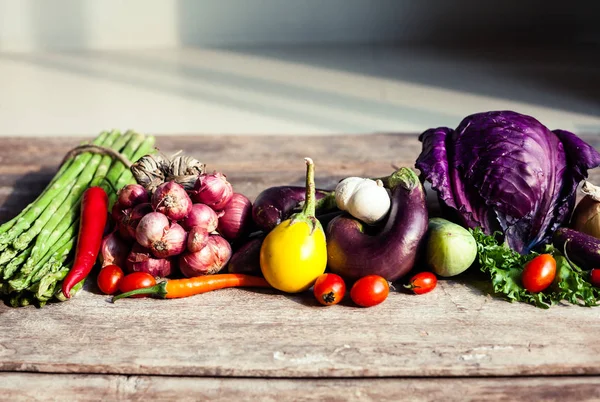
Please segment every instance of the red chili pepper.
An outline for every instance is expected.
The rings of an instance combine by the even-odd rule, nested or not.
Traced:
[[[96,260],[101,246],[102,238],[107,219],[108,209],[108,197],[105,191],[99,187],[91,187],[85,191],[82,198],[81,205],[80,224],[74,264],[64,281],[62,287],[62,292],[66,298],[70,298],[70,291],[74,285],[86,278],[92,269]]]

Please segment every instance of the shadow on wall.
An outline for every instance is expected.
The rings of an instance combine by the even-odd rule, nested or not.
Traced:
[[[181,43],[185,45],[216,45],[298,43],[371,43],[375,42],[414,43],[488,44],[494,42],[517,44],[528,43],[571,43],[582,35],[588,34],[585,23],[595,26],[594,11],[600,11],[600,7],[592,4],[590,11],[583,7],[575,7],[560,0],[457,0],[450,1],[440,0],[419,1],[411,0],[305,0],[301,2],[283,2],[279,0],[258,0],[249,6],[247,0],[230,0],[226,2],[213,0],[177,0],[178,29]]]
[[[490,0],[484,3],[477,0],[437,1],[387,0],[308,0],[301,2],[283,2],[279,0],[257,0],[251,7],[246,0],[176,0],[176,21],[164,21],[176,25],[182,45],[245,44],[212,53],[220,57],[221,65],[213,64],[212,59],[197,61],[211,51],[199,52],[192,60],[177,57],[176,50],[163,59],[160,52],[118,52],[13,54],[0,56],[11,60],[61,72],[218,105],[259,115],[308,125],[334,132],[372,132],[378,127],[394,127],[398,121],[422,128],[461,121],[464,111],[477,107],[482,96],[494,100],[495,106],[507,100],[600,117],[600,51],[573,51],[567,47],[589,32],[587,24],[600,5],[591,5],[589,10],[565,6],[559,1]],[[86,1],[62,0],[68,7],[53,7],[47,2],[39,2],[31,14],[36,39],[43,49],[62,41],[68,41],[71,47],[86,47]],[[382,47],[374,43],[398,44],[407,42],[428,45],[420,48]],[[369,43],[348,49],[326,46],[335,42],[357,43],[362,40]],[[561,58],[547,48],[549,44],[562,45]],[[266,43],[268,47],[248,47],[248,43]],[[289,75],[272,76],[281,69]],[[469,97],[469,107],[459,105]],[[300,41],[313,44],[304,48]],[[246,66],[254,60],[253,69]],[[395,92],[386,92],[392,86]]]
[[[308,63],[316,67],[424,85],[430,87],[445,88],[453,91],[509,100],[600,117],[600,46],[583,52],[565,48],[560,49],[559,53],[563,58],[557,58],[556,49],[542,48],[511,48],[504,46],[481,48],[453,48],[432,46],[427,48],[352,48],[354,56],[351,61],[340,55],[349,50],[341,48],[291,48],[287,47],[271,48],[234,48],[228,50],[243,55],[292,63]]]
[[[230,2],[212,5],[208,14],[204,3],[192,0],[178,0],[179,33],[182,44],[193,45],[213,40],[228,43],[244,43],[248,41],[270,43],[269,47],[228,46],[230,51],[251,56],[311,65],[334,70],[367,75],[528,103],[600,117],[600,41],[590,43],[581,51],[574,51],[571,45],[583,42],[590,38],[600,37],[594,17],[600,14],[600,2],[589,2],[578,8],[560,1],[480,0],[437,1],[382,0],[371,2],[369,7],[361,8],[356,2],[342,8],[334,1],[311,8],[301,7],[297,11],[287,2],[264,0],[255,8],[236,7]],[[367,42],[376,36],[381,42],[404,43],[420,43],[428,46],[418,52],[395,52],[378,51],[372,44],[356,50],[356,57],[350,62],[330,48],[310,49],[280,45],[277,49],[272,46],[298,36],[296,30],[308,25],[310,33],[307,42],[323,44],[318,38],[326,38],[331,42],[358,39],[353,35],[362,34]],[[223,38],[210,38],[212,24],[220,24]],[[556,55],[556,47],[561,49],[560,57]]]

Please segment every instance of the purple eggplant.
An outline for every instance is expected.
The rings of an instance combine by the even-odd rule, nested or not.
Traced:
[[[566,250],[566,254],[570,260],[586,269],[600,268],[600,239],[581,232],[563,227],[556,230],[553,235],[553,245],[562,253]]]
[[[228,273],[240,273],[259,276],[263,276],[260,265],[260,251],[265,235],[260,235],[262,236],[252,238],[242,245],[238,250],[234,252],[228,264]]]
[[[268,232],[277,226],[282,221],[288,218],[295,212],[301,209],[304,203],[306,188],[299,186],[280,186],[269,188],[261,192],[253,203],[252,214],[253,219],[257,227],[261,230]],[[316,214],[318,215],[333,211],[336,209],[335,195],[333,191],[318,189],[316,191]]]
[[[373,274],[382,276],[389,281],[395,281],[409,272],[413,267],[423,244],[428,225],[428,214],[424,189],[414,171],[409,168],[401,168],[385,180],[392,193],[391,209],[385,222],[377,228],[371,228],[346,213],[332,220],[327,227],[328,266],[331,271],[350,281],[356,280],[364,276]]]

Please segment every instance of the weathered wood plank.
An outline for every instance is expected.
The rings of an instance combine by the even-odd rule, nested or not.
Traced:
[[[317,187],[333,188],[340,179],[351,175],[368,176],[381,176],[393,172],[392,166],[413,166],[422,146],[414,134],[380,134],[374,135],[297,137],[291,136],[194,136],[160,137],[157,141],[158,148],[167,154],[183,149],[188,154],[196,157],[207,164],[207,169],[221,171],[226,174],[237,192],[241,192],[253,200],[260,191],[270,186],[290,184],[297,185],[304,183],[304,172],[303,157],[310,156],[315,160]],[[0,221],[4,221],[19,212],[25,205],[33,200],[51,179],[64,155],[69,149],[90,138],[32,138],[28,139],[2,138],[0,150]],[[600,136],[587,135],[583,138],[600,150]],[[596,169],[589,174],[593,181],[600,183],[600,169]]]
[[[304,183],[304,156],[315,158],[318,187],[333,187],[340,179],[349,175],[381,176],[393,172],[392,164],[412,166],[420,148],[416,135],[381,135],[368,136],[304,137],[258,136],[204,136],[160,137],[157,141],[158,148],[168,155],[182,149],[188,154],[194,156],[207,164],[207,169],[225,172],[237,192],[241,192],[252,199],[263,189],[273,185],[300,184]],[[52,177],[66,152],[88,138],[30,139],[5,138],[1,140],[0,155],[0,221],[5,221],[17,213],[40,193]]]
[[[91,288],[71,302],[48,306],[40,310],[33,308],[16,309],[0,306],[2,325],[0,332],[0,370],[60,373],[94,373],[205,376],[285,377],[495,376],[579,374],[600,375],[600,348],[595,335],[600,328],[600,310],[560,305],[546,312],[524,304],[510,304],[487,295],[480,284],[467,278],[443,281],[435,292],[418,297],[396,292],[382,305],[371,309],[360,309],[345,305],[323,308],[317,306],[309,294],[292,296],[242,290],[226,290],[183,300],[127,300],[113,305]],[[391,164],[412,165],[420,149],[416,136],[375,135],[347,137],[185,137],[160,139],[161,148],[167,153],[182,148],[206,162],[210,169],[219,169],[227,173],[235,189],[253,198],[264,188],[278,184],[301,184],[303,180],[303,156],[310,155],[317,161],[317,184],[327,188],[346,175],[382,175],[391,171]],[[0,203],[8,205],[1,218],[22,208],[28,195],[32,200],[50,177],[65,151],[80,140],[41,140],[23,149],[24,140],[9,140],[0,149]],[[600,145],[599,137],[589,137],[594,146]],[[41,173],[28,167],[30,163],[43,169]],[[600,182],[600,171],[591,176]]]
[[[520,378],[468,378],[412,379],[400,378],[378,379],[274,379],[165,377],[107,375],[56,375],[29,373],[2,373],[0,377],[0,390],[3,399],[13,401],[29,401],[33,400],[60,401],[75,399],[79,401],[140,401],[144,400],[163,401],[196,401],[200,400],[221,401],[346,401],[391,401],[408,400],[416,402],[431,401],[487,401],[492,402],[511,401],[594,401],[600,399],[600,377]]]
[[[600,327],[600,310],[573,306],[558,306],[546,311],[525,304],[512,304],[487,296],[475,285],[456,280],[446,280],[431,294],[416,296],[394,292],[383,305],[368,309],[355,308],[349,304],[323,308],[318,306],[309,293],[294,296],[236,289],[230,289],[179,300],[133,299],[111,304],[106,297],[88,291],[69,302],[38,309],[0,307],[2,326],[0,333],[0,371],[38,371],[43,372],[268,377],[332,377],[548,375],[567,374],[600,374],[600,345],[596,340]]]

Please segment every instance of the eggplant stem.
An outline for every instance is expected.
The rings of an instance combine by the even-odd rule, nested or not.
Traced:
[[[389,176],[373,179],[376,181],[381,180],[386,188],[392,190],[397,186],[401,186],[409,191],[415,188],[420,185],[420,181],[418,177],[414,171],[410,168],[406,167],[401,167]]]
[[[302,221],[307,223],[310,228],[310,236],[320,224],[315,215],[316,211],[316,192],[314,176],[314,164],[312,159],[308,157],[305,158],[307,167],[306,176],[306,187],[305,202],[301,212],[294,214],[291,218],[291,224],[297,221]]]
[[[315,216],[315,212],[316,208],[315,203],[315,192],[314,169],[314,163],[312,159],[308,157],[305,158],[307,167],[306,178],[306,189],[305,204],[302,213],[306,216]]]

